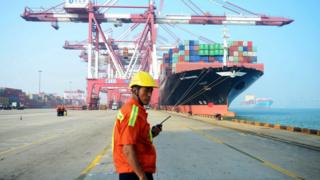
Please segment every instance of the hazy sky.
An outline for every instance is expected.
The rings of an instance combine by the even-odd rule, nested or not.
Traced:
[[[232,106],[236,106],[243,98],[245,94],[254,94],[259,97],[266,97],[274,99],[274,107],[320,107],[320,79],[317,74],[320,67],[320,29],[320,17],[318,13],[320,2],[316,0],[302,1],[280,0],[233,0],[233,2],[252,11],[268,15],[288,17],[295,20],[292,24],[282,27],[252,26],[228,26],[231,37],[230,40],[251,40],[258,48],[258,62],[265,64],[265,74],[255,83],[235,100]],[[26,22],[20,16],[25,6],[34,7],[48,7],[61,3],[56,0],[46,1],[27,0],[23,1],[7,1],[2,4],[0,13],[2,18],[0,22],[1,31],[0,56],[0,87],[22,88],[25,92],[34,93],[38,92],[38,70],[42,70],[42,90],[46,92],[62,94],[64,90],[71,88],[85,90],[86,84],[86,63],[82,62],[79,57],[80,52],[62,49],[65,40],[76,40],[81,41],[87,39],[87,24],[73,23],[60,23],[60,30],[54,30],[49,23],[35,22]],[[181,27],[187,28],[194,33],[204,36],[217,42],[222,42],[222,26],[185,25]],[[178,0],[165,0],[162,14],[192,14],[192,12]],[[222,14],[225,10],[207,0],[194,0],[202,8],[212,14]],[[197,39],[178,29],[171,29],[182,39]],[[121,28],[115,28],[113,34],[114,38],[129,26],[125,25]],[[119,0],[119,5],[127,5],[134,1],[124,0]],[[170,40],[171,37],[160,29],[158,33]],[[147,0],[137,1],[133,4],[143,5]],[[103,24],[104,29],[111,28],[113,24]]]

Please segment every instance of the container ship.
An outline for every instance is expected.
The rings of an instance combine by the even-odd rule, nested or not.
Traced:
[[[246,105],[248,107],[261,109],[260,108],[266,109],[271,108],[272,103],[273,105],[273,100],[269,98],[257,98],[253,95],[246,95],[245,98],[245,102],[244,100],[242,104]]]
[[[218,43],[208,44],[201,44],[196,40],[188,40],[163,54],[163,63],[161,66],[159,93],[159,104],[161,109],[170,110],[192,114],[212,115],[235,116],[234,112],[229,112],[228,107],[237,96],[244,91],[264,74],[264,65],[257,63],[257,48],[253,45],[252,41],[228,41],[224,40],[223,44]]]

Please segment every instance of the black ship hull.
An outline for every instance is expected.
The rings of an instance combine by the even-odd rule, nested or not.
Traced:
[[[213,67],[191,70],[185,71],[166,76],[160,81],[159,96],[159,103],[161,107],[196,106],[211,106],[222,105],[228,107],[234,99],[251,85],[259,78],[263,75],[263,71],[255,68],[239,67],[234,66],[232,67],[225,67],[211,68]],[[206,114],[211,114],[215,112],[209,112]]]

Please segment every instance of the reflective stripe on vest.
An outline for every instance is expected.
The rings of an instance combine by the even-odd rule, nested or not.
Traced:
[[[124,118],[124,117],[121,111],[120,109],[117,115],[117,119],[121,120],[119,121],[122,122]]]
[[[150,140],[152,143],[153,139],[152,130],[150,128],[149,135]]]
[[[114,150],[114,133],[116,126],[117,122],[117,120],[114,124],[112,135],[112,145],[111,143],[112,149],[112,154]],[[117,115],[117,119],[121,122],[120,123],[123,121],[124,117],[120,109]]]
[[[111,143],[112,149],[112,155],[114,151],[114,136],[117,120],[114,124],[112,135],[112,145]]]
[[[134,127],[138,114],[138,106],[134,105],[133,104],[130,116],[128,125]]]

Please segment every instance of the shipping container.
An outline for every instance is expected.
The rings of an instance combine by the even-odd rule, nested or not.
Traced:
[[[209,57],[207,56],[203,56],[199,58],[201,59],[199,60],[207,62],[209,61]]]
[[[198,55],[198,51],[196,51],[192,50],[191,52],[190,50],[190,56],[194,56]]]
[[[184,60],[184,56],[179,56],[179,62],[183,62]]]
[[[202,62],[207,63],[218,62],[223,63],[224,48],[223,44],[219,43],[207,44],[199,44],[199,41],[189,40],[185,40],[184,44],[180,44],[175,48],[169,49],[169,51],[163,55],[164,61],[166,63],[170,63],[173,68],[171,72],[175,72],[175,68],[177,63],[184,62],[193,62],[191,63]],[[228,42],[229,47],[226,52],[227,54],[227,61],[238,63],[257,63],[256,51],[257,49],[251,41],[232,41]]]
[[[216,61],[215,58],[216,57],[210,56],[208,58],[209,63],[210,62],[215,62]]]
[[[8,97],[0,97],[0,104],[4,106],[5,106],[9,105],[9,101]]]
[[[215,57],[216,61],[221,62],[223,62],[223,56],[217,56]]]

